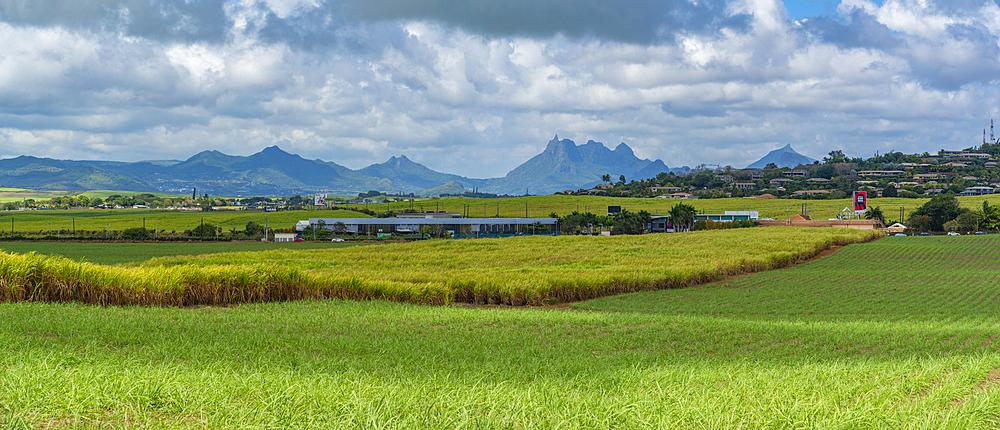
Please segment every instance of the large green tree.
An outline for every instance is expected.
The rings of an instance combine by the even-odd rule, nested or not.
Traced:
[[[929,218],[928,230],[935,231],[943,231],[943,227],[944,223],[955,219],[960,215],[970,210],[961,207],[953,194],[944,194],[935,197],[911,213],[910,217],[910,224],[914,220],[919,217],[925,216]]]

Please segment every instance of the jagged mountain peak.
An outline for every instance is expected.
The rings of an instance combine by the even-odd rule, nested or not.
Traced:
[[[624,155],[629,155],[634,157],[634,153],[630,147],[622,141],[614,150],[614,152],[623,154]]]
[[[798,153],[792,148],[790,144],[786,144],[785,146],[771,151],[759,160],[746,167],[749,168],[763,168],[768,164],[773,163],[779,167],[795,167],[801,164],[810,164],[816,160]]]

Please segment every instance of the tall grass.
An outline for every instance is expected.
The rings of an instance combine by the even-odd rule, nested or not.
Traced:
[[[575,301],[628,292],[680,287],[716,280],[726,276],[787,266],[811,257],[833,245],[861,242],[878,237],[878,233],[833,229],[762,228],[624,237],[535,237],[465,241],[433,241],[339,249],[279,250],[152,259],[141,265],[105,266],[34,254],[0,254],[0,301],[75,301],[105,305],[151,305],[174,306],[211,305],[294,300],[310,298],[378,299],[427,304],[447,304],[453,302],[517,305],[538,305]]]
[[[427,304],[443,304],[449,301],[450,295],[440,288],[435,289],[433,285],[422,288],[407,287],[381,282],[364,282],[351,278],[324,278],[306,273],[296,268],[277,264],[258,263],[235,266],[141,266],[127,267],[105,266],[34,254],[14,254],[0,253],[0,301],[82,302],[103,305],[156,305],[165,306],[228,305],[242,303],[332,298],[357,299],[378,299]]]

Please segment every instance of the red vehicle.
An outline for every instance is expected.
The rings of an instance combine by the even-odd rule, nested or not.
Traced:
[[[304,242],[306,241],[302,238],[298,238],[298,237],[294,239],[294,242]]]

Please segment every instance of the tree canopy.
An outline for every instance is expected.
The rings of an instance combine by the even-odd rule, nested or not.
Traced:
[[[970,210],[959,207],[959,203],[953,194],[944,194],[935,197],[910,214],[910,225],[920,217],[927,217],[927,229],[933,231],[943,231],[945,223],[955,219],[960,215]],[[925,219],[918,222],[924,223]]]

